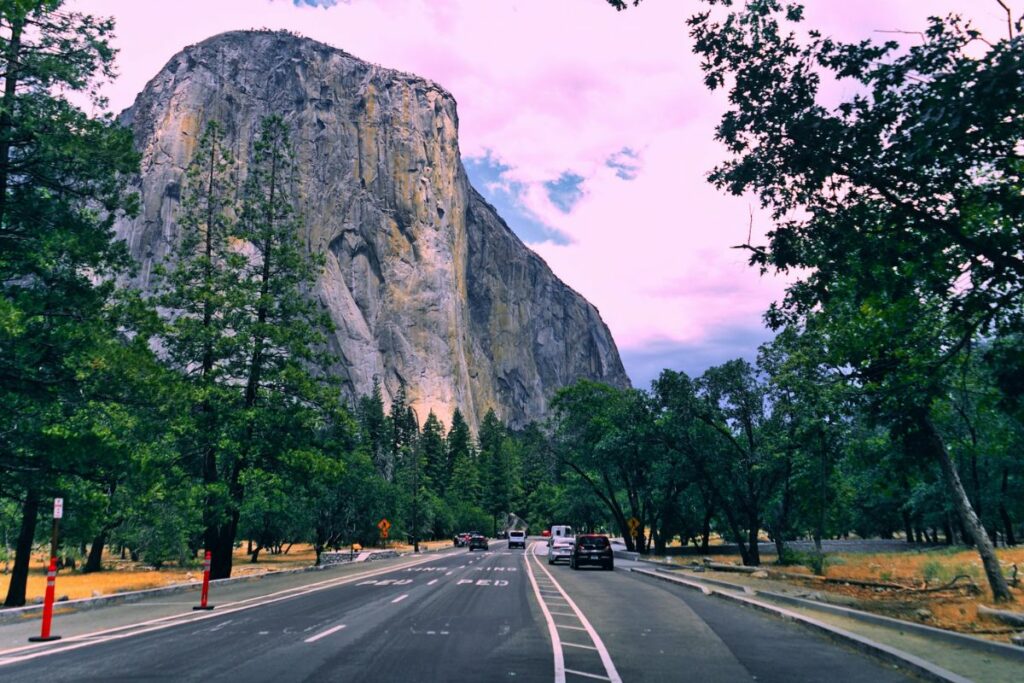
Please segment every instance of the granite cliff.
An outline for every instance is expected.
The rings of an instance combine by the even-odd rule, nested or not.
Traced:
[[[140,264],[138,285],[150,286],[153,265],[166,258],[177,236],[175,221],[183,173],[199,134],[209,119],[221,121],[237,158],[244,158],[262,116],[277,112],[293,127],[308,245],[327,259],[316,293],[337,326],[330,340],[342,389],[349,397],[369,392],[377,376],[388,401],[402,382],[421,421],[432,408],[446,424],[457,405],[473,426],[490,407],[514,426],[543,416],[552,392],[583,377],[628,387],[616,345],[594,306],[559,280],[544,262],[514,235],[492,207],[470,186],[460,159],[455,99],[429,80],[369,64],[330,46],[284,32],[227,32],[190,47],[173,57],[121,117],[132,128],[143,162],[137,188],[143,201],[140,215],[116,228]]]

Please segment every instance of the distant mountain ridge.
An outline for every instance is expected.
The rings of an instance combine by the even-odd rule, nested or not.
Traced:
[[[220,120],[237,158],[244,160],[262,116],[279,113],[293,128],[308,245],[327,259],[316,293],[337,326],[329,341],[342,391],[350,398],[370,392],[377,377],[388,402],[402,383],[421,422],[432,409],[446,424],[457,405],[474,427],[489,407],[513,426],[544,417],[550,397],[559,388],[585,377],[621,387],[630,385],[611,335],[594,306],[559,280],[540,257],[526,247],[468,181],[459,155],[456,104],[452,95],[426,79],[372,65],[322,43],[281,32],[237,31],[212,37],[175,55],[121,116],[132,129],[142,158],[140,215],[116,226],[140,265],[138,285],[152,287],[152,267],[167,258],[178,235],[175,219],[184,173],[197,138],[208,120]]]

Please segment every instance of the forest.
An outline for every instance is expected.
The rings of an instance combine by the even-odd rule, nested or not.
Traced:
[[[390,518],[393,537],[416,541],[475,528],[495,534],[512,512],[536,531],[553,522],[609,532],[640,552],[659,551],[674,541],[707,546],[713,534],[739,545],[744,564],[760,564],[758,537],[767,533],[781,560],[824,565],[823,554],[800,558],[785,549],[791,539],[854,535],[972,545],[979,551],[995,601],[1012,599],[993,547],[1018,542],[1024,517],[1024,193],[1024,78],[1020,22],[1008,21],[1007,36],[985,38],[958,17],[936,18],[915,43],[841,43],[803,29],[801,8],[771,0],[711,3],[689,23],[708,88],[727,91],[729,105],[716,134],[729,156],[708,178],[723,191],[755,199],[773,222],[764,239],[741,245],[753,267],[794,276],[785,296],[764,317],[777,336],[751,359],[729,361],[693,377],[668,369],[647,389],[618,389],[583,381],[553,396],[549,421],[512,431],[490,412],[473,435],[463,416],[415,415],[401,389],[386,409],[380,389],[348,405],[328,371],[328,319],[309,295],[322,264],[303,244],[290,129],[280,117],[267,117],[243,160],[232,157],[217,121],[209,123],[198,142],[182,188],[176,250],[146,294],[124,286],[135,268],[111,230],[116,218],[138,211],[129,180],[139,168],[130,133],[108,115],[89,115],[65,96],[73,92],[102,104],[97,84],[113,75],[112,22],[67,11],[56,0],[35,0],[0,7],[4,84],[0,114],[0,516],[12,577],[5,605],[23,605],[31,548],[47,539],[50,499],[65,499],[60,552],[100,572],[103,552],[128,552],[150,564],[195,563],[202,548],[213,553],[213,578],[230,576],[234,548],[250,541],[253,559],[299,541],[323,549],[379,541],[376,520]],[[854,82],[852,97],[827,107],[824,82]],[[634,541],[625,523],[638,518],[645,533]]]

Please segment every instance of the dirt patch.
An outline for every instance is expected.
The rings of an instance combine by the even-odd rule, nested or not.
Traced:
[[[1013,564],[1020,568],[1022,581],[1013,590],[1016,600],[1012,605],[993,605],[977,551],[961,548],[944,548],[913,552],[867,554],[857,553],[829,555],[825,576],[834,581],[823,582],[802,566],[780,566],[773,564],[774,556],[761,557],[773,582],[781,581],[832,597],[836,602],[883,615],[1006,642],[1015,629],[978,613],[978,604],[1024,613],[1024,548],[997,549],[997,553],[1006,575],[1011,576]],[[904,586],[906,590],[842,583],[843,579]],[[724,564],[740,564],[734,556],[712,556],[711,560]],[[671,558],[677,564],[689,564],[693,558]],[[952,587],[941,590],[922,591],[947,586],[955,577],[960,577]],[[743,583],[756,585],[757,579],[744,579]],[[798,576],[779,576],[779,571]]]

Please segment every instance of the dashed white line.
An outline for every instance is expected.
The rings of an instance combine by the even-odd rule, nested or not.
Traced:
[[[326,630],[309,638],[305,639],[305,643],[312,643],[339,631],[347,627],[344,623]]]
[[[404,594],[397,597],[391,601],[392,604],[397,603],[407,598],[409,594]]]
[[[427,583],[428,587],[430,585],[432,585],[438,582],[438,579],[433,579]]]
[[[524,554],[524,560],[526,564],[527,573],[534,591],[537,601],[548,625],[550,640],[552,644],[554,664],[554,683],[565,683],[565,675],[564,656],[556,624],[544,600],[533,572],[529,559]]]

